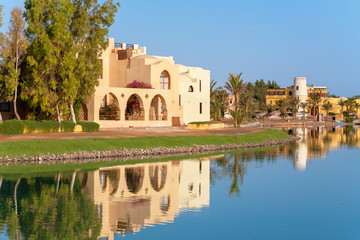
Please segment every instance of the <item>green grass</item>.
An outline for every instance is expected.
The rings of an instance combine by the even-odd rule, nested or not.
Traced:
[[[217,136],[184,136],[168,137],[164,136],[160,137],[148,137],[126,138],[116,138],[112,139],[98,138],[76,139],[68,140],[42,140],[20,141],[0,142],[0,156],[3,157],[7,156],[12,157],[27,156],[53,153],[55,154],[70,153],[81,151],[95,151],[118,150],[124,148],[132,149],[141,148],[143,149],[157,147],[173,147],[180,146],[205,145],[214,144],[212,145],[252,143],[260,143],[269,140],[283,140],[290,137],[283,131],[270,129],[268,130],[252,134],[231,136],[227,135]]]
[[[48,165],[46,164],[29,164],[25,165],[13,164],[8,165],[0,166],[0,176],[8,180],[16,180],[21,178],[42,177],[51,177],[61,172],[64,175],[73,173],[75,170],[82,172],[90,171],[94,171],[102,167],[109,167],[125,165],[132,165],[142,163],[153,163],[158,162],[177,161],[193,159],[197,159],[214,156],[226,154],[249,152],[258,151],[267,151],[275,149],[277,147],[267,147],[265,148],[261,148],[241,150],[234,151],[218,152],[206,154],[196,155],[172,156],[171,157],[148,159],[138,159],[122,161],[117,160],[111,161],[104,161],[84,163],[61,163]]]

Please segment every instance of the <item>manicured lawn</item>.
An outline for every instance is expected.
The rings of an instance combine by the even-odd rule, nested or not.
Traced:
[[[252,134],[233,136],[224,135],[222,136],[190,136],[160,137],[147,137],[125,138],[116,138],[112,139],[98,138],[76,139],[70,140],[40,140],[22,141],[0,142],[0,156],[18,157],[26,154],[27,156],[52,153],[58,154],[65,153],[71,153],[81,151],[95,151],[118,150],[124,148],[132,149],[139,148],[166,147],[184,146],[201,145],[207,145],[211,144],[216,145],[226,144],[259,143],[270,140],[283,140],[290,137],[283,131],[270,129],[268,130]]]

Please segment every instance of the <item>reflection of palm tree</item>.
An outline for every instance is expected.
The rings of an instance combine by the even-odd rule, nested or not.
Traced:
[[[244,184],[243,183],[245,172],[245,167],[243,163],[239,163],[240,154],[239,153],[235,153],[234,158],[234,165],[232,166],[231,173],[232,182],[230,187],[230,191],[229,194],[232,195],[235,193],[237,194],[235,195],[239,195],[239,192],[240,194],[238,179],[239,181],[239,173],[240,175],[240,184]]]

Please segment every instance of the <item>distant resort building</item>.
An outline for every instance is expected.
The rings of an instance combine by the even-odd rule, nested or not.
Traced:
[[[317,95],[321,98],[318,106],[314,107],[307,106],[307,109],[303,109],[299,108],[299,112],[303,111],[308,113],[313,116],[317,116],[319,113],[325,115],[326,115],[326,111],[321,107],[324,103],[329,102],[331,103],[333,107],[330,112],[337,114],[341,114],[345,108],[342,109],[338,104],[339,100],[347,100],[347,98],[343,97],[336,98],[328,96],[327,87],[323,86],[314,86],[313,84],[309,85],[307,83],[307,79],[304,77],[294,77],[294,85],[288,87],[276,89],[267,89],[266,100],[266,105],[276,105],[276,101],[281,100],[286,100],[289,102],[295,98],[295,97],[299,97],[300,102],[306,102],[313,95]],[[360,99],[357,99],[356,102],[360,103]],[[358,110],[355,114],[359,114]]]
[[[115,43],[113,38],[108,38],[108,46],[102,54],[100,60],[102,65],[103,71],[99,79],[99,84],[94,94],[85,105],[83,104],[80,114],[81,119],[97,122],[103,127],[129,127],[176,126],[188,123],[194,121],[209,121],[210,117],[210,71],[195,67],[191,67],[175,64],[173,57],[166,57],[150,56],[146,54],[146,47],[140,47],[135,44]],[[140,84],[142,87],[138,88]]]

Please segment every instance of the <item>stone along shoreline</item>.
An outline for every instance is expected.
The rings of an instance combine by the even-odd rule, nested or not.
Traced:
[[[299,139],[298,137],[291,137],[285,140],[271,140],[253,144],[249,143],[239,144],[209,145],[195,145],[188,147],[159,147],[143,149],[131,149],[123,148],[118,150],[100,151],[90,151],[92,152],[83,151],[75,152],[70,154],[66,153],[62,154],[44,154],[33,156],[24,156],[16,158],[8,157],[0,157],[0,165],[19,164],[45,164],[68,163],[81,163],[105,161],[123,160],[122,161],[135,159],[154,158],[182,155],[194,155],[217,152],[266,147],[279,146],[293,142]]]

